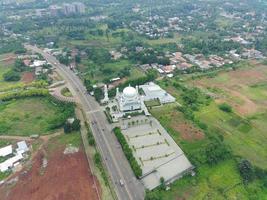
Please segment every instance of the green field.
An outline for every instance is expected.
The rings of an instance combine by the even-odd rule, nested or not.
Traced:
[[[250,120],[243,119],[235,114],[231,113],[226,113],[220,110],[216,104],[212,102],[212,104],[208,106],[201,109],[196,115],[199,120],[207,124],[212,131],[218,133],[222,134],[224,137],[225,143],[229,145],[235,154],[243,157],[249,160],[254,164],[262,168],[267,169],[267,151],[267,144],[266,146],[267,138],[266,130],[267,126],[266,124],[267,118],[267,113],[258,114],[250,117]]]
[[[0,106],[0,135],[11,135],[28,136],[34,134],[41,134],[39,135],[49,134],[49,132],[61,126],[65,122],[65,118],[73,114],[72,106],[57,104],[54,102],[52,102],[46,98],[26,98],[24,99],[20,99],[3,103]]]

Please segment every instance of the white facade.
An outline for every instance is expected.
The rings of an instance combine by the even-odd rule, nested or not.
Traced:
[[[138,91],[138,87],[134,88],[134,87],[129,86],[125,88],[124,89],[122,93],[119,92],[118,87],[117,90],[116,98],[117,100],[119,105],[120,111],[124,111],[122,112],[129,111],[140,110],[141,108],[141,100]]]
[[[10,158],[2,163],[0,163],[0,171],[3,172],[4,172],[13,167],[15,163],[16,163],[23,159],[23,156],[20,154],[19,154],[15,155],[16,156]]]

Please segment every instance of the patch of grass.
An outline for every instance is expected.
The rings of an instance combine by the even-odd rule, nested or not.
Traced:
[[[266,161],[267,153],[266,138],[267,136],[265,131],[267,127],[266,123],[267,117],[266,113],[252,117],[249,120],[243,119],[234,113],[227,113],[222,111],[217,107],[216,103],[213,103],[208,106],[201,109],[196,114],[196,118],[208,125],[211,131],[212,132],[221,134],[224,138],[224,142],[232,148],[234,154],[240,156],[249,160],[252,164],[262,168],[266,169],[267,165],[267,159]]]
[[[68,97],[72,97],[72,95],[68,88],[64,88],[61,90],[61,94],[64,96]]]
[[[60,102],[52,101],[48,98],[44,98],[34,97],[32,98],[27,98],[9,101],[1,104],[0,107],[0,134],[5,135],[10,135],[27,136],[31,135],[36,134],[42,135],[47,134],[52,130],[58,127],[65,122],[66,117],[73,114],[72,107],[67,105],[61,104]]]
[[[1,139],[0,142],[0,148],[4,147],[11,144],[11,141],[7,140],[5,140]]]
[[[145,101],[145,105],[148,107],[159,106],[161,105],[159,99],[154,99],[156,100]]]
[[[5,172],[0,172],[0,181],[3,180],[8,177],[11,173],[11,171],[7,171]]]
[[[78,147],[80,146],[82,141],[81,140],[81,136],[79,131],[76,131],[71,133],[65,134],[63,134],[57,138],[58,142],[61,144],[70,144],[74,146]]]

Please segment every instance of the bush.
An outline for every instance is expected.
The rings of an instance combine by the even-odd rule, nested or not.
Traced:
[[[67,121],[64,125],[64,132],[66,133],[70,133],[74,131],[79,131],[80,129],[80,120],[76,118],[75,118],[73,122],[71,123]]]
[[[232,112],[232,107],[229,105],[225,103],[219,105],[219,109],[225,112],[230,113]]]
[[[209,165],[213,165],[218,163],[219,161],[224,160],[229,157],[230,157],[230,153],[226,146],[221,142],[217,140],[215,140],[208,144],[205,150],[206,158],[206,160]]]
[[[5,101],[9,101],[7,100],[22,98],[26,97],[41,96],[49,96],[49,91],[46,89],[26,89],[28,90],[23,90],[16,92],[18,91],[5,92],[7,93],[0,94],[0,100]]]
[[[241,160],[238,165],[238,167],[239,171],[244,183],[246,184],[253,180],[254,176],[253,166],[251,164],[248,160]]]
[[[7,81],[19,81],[20,79],[20,74],[19,73],[14,71],[15,70],[10,70],[4,74],[3,75],[4,80]]]

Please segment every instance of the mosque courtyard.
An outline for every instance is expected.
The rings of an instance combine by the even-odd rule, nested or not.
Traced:
[[[143,175],[141,179],[146,188],[152,190],[160,184],[160,178],[163,177],[166,184],[170,183],[179,178],[193,169],[193,167],[183,152],[156,119],[152,117],[148,117],[143,115],[144,116],[137,116],[130,119],[121,120],[120,124],[122,128],[122,132],[124,135],[129,145],[132,149],[135,157],[137,161],[140,165],[142,169]]]

